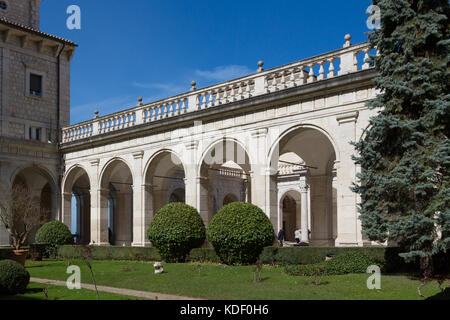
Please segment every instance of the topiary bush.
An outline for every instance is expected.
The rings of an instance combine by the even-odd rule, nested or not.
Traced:
[[[11,260],[2,260],[0,263],[0,294],[10,295],[21,294],[25,293],[27,287],[30,279],[30,276],[28,272],[23,266],[16,262]]]
[[[207,230],[207,239],[213,245],[216,252],[222,262],[229,265],[238,264],[250,264],[255,263],[263,248],[273,244],[274,236],[274,230],[270,221],[264,212],[258,207],[249,203],[235,202],[221,208],[213,218]]]
[[[206,236],[206,230],[203,222],[197,210],[190,206],[183,203],[170,203],[157,211],[149,227],[147,234],[150,241],[158,250],[162,258],[167,262],[184,262],[192,248],[200,247],[204,243]]]
[[[64,224],[58,221],[52,221],[43,225],[37,232],[34,240],[38,243],[47,244],[47,249],[50,255],[55,257],[58,247],[62,245],[72,244],[74,243],[73,236],[70,231],[68,227]]]

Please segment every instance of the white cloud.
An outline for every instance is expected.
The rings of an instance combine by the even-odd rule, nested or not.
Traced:
[[[254,70],[252,70],[246,66],[238,65],[230,65],[228,66],[220,66],[216,67],[212,70],[196,70],[195,73],[198,76],[208,80],[221,81],[225,81],[244,76],[250,74],[254,73]]]
[[[182,87],[182,86],[169,83],[147,83],[133,82],[133,86],[138,88],[145,89],[154,89],[159,90],[158,95],[172,95],[177,94],[188,91],[190,87]]]

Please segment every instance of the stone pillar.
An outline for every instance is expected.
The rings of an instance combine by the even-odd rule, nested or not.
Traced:
[[[197,177],[196,179],[197,193],[197,208],[204,223],[206,228],[208,226],[210,221],[212,217],[212,213],[210,213],[209,202],[209,179],[206,177]]]
[[[336,116],[339,124],[338,135],[337,139],[343,142],[340,149],[340,162],[336,161],[337,189],[337,226],[338,236],[335,242],[336,246],[363,246],[358,218],[357,205],[357,196],[350,188],[352,183],[356,181],[356,166],[351,156],[355,153],[354,147],[350,143],[350,141],[356,141],[356,123],[359,115],[357,111]]]
[[[268,128],[262,128],[253,132],[251,138],[251,143],[249,143],[249,158],[253,160],[256,163],[250,163],[250,165],[252,172],[250,179],[251,202],[265,211],[266,215],[270,218],[270,208],[268,207],[267,194],[268,187],[266,174],[267,164],[266,160],[267,158],[267,138]]]
[[[144,205],[143,173],[142,172],[144,151],[139,151],[132,154],[134,159],[133,172],[133,184],[132,188],[133,192],[133,214],[132,212],[133,222],[132,231],[133,233],[132,246],[138,246],[143,247],[147,241],[146,240],[146,229],[149,227],[146,224]]]
[[[108,199],[109,189],[100,189],[99,172],[99,159],[91,160],[92,175],[91,188],[90,192],[91,200],[91,244],[96,245],[109,245],[108,228]]]
[[[197,173],[197,161],[198,141],[190,141],[185,145],[187,153],[184,158],[185,171],[185,200],[187,204],[199,210],[197,196],[198,198]]]
[[[143,223],[146,227],[147,225],[145,232],[145,242],[144,240],[143,246],[150,246],[151,244],[147,236],[146,232],[153,218],[154,214],[154,207],[153,190],[153,186],[149,184],[144,183],[142,186],[143,202],[143,212],[144,210]]]
[[[72,201],[71,203],[72,197],[72,193],[63,192],[62,197],[63,204],[62,208],[63,210],[62,217],[62,222],[71,230],[72,224],[71,226],[72,214],[71,209]]]
[[[308,194],[309,187],[307,184],[303,184],[300,188],[301,196],[301,242],[308,243],[309,243],[309,228],[308,230],[309,221],[308,216],[309,218],[308,204],[309,200],[308,199]]]

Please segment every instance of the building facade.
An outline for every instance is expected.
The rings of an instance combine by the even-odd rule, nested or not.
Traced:
[[[56,199],[53,218],[61,220],[71,228],[80,244],[149,246],[146,231],[156,211],[169,202],[184,202],[198,209],[206,227],[220,207],[235,201],[251,202],[263,209],[277,231],[284,227],[287,240],[294,240],[294,230],[301,229],[302,241],[319,246],[354,246],[371,245],[363,238],[357,210],[358,196],[350,190],[359,169],[352,160],[354,149],[350,142],[359,140],[375,111],[368,110],[364,103],[377,94],[372,81],[377,72],[367,59],[373,50],[368,43],[351,44],[351,37],[347,34],[343,48],[265,71],[262,62],[258,62],[259,69],[253,74],[200,89],[193,82],[189,91],[160,101],[145,103],[140,99],[135,107],[103,117],[95,112],[92,120],[69,126],[67,117],[59,118],[61,141],[36,144],[54,150],[54,167],[48,168],[49,160],[31,159],[35,171],[46,163],[48,172],[54,175],[52,194]],[[69,107],[68,70],[73,47],[69,45],[54,62],[66,71],[63,85],[68,86],[61,96],[60,111]],[[18,161],[2,161],[2,179],[15,179],[11,172],[30,169],[9,169]],[[23,138],[19,129],[16,137],[2,134],[2,139],[19,139],[22,145],[33,142],[26,137],[28,121],[24,120]],[[2,127],[17,118],[3,118],[4,106],[2,102]],[[35,179],[31,173],[22,171],[31,181]],[[47,129],[49,122],[35,125]],[[13,46],[10,40],[1,45]],[[61,174],[60,184],[56,182]]]
[[[40,202],[41,212],[48,219],[58,219],[60,215],[60,186],[63,172],[62,157],[58,149],[61,128],[70,125],[70,62],[76,46],[73,42],[41,32],[39,28],[39,0],[0,0],[0,182],[3,190],[0,196],[5,196],[5,190],[18,183],[24,184],[33,197]],[[9,237],[4,228],[0,225],[0,244],[9,244]]]

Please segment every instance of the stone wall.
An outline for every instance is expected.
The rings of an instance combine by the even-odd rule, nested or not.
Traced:
[[[39,30],[40,18],[40,12],[39,3],[43,0],[3,0],[7,5],[7,10],[0,10],[0,18],[4,17],[9,20],[32,28]]]

